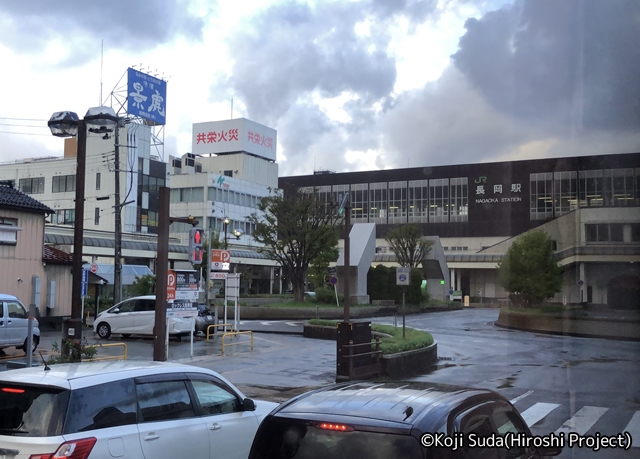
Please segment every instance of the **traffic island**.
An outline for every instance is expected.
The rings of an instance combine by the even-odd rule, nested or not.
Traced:
[[[635,314],[621,315],[614,312],[599,312],[595,313],[577,312],[554,314],[543,314],[531,312],[501,309],[495,325],[499,327],[548,334],[636,341],[640,341],[640,320]]]
[[[417,349],[393,351],[389,352],[388,346],[381,357],[382,369],[382,376],[394,379],[400,379],[424,373],[437,364],[438,359],[437,354],[437,344],[432,337],[429,341],[425,341],[425,346]],[[337,338],[337,328],[335,322],[327,321],[312,321],[312,323],[305,323],[303,330],[303,336],[315,339],[331,340],[335,341]],[[391,338],[390,334],[379,331],[373,330],[371,335],[380,339]],[[402,327],[381,326],[373,324],[376,327],[386,327],[385,330],[390,332],[393,327],[401,333]],[[402,349],[402,343],[397,343],[394,349]]]

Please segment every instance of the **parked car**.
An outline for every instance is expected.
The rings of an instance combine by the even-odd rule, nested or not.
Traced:
[[[155,295],[146,295],[127,299],[100,313],[94,322],[93,328],[95,333],[101,338],[105,339],[114,333],[120,334],[124,337],[128,337],[132,334],[153,335],[153,330],[155,323]],[[193,326],[191,318],[172,317],[167,323],[170,335],[175,335],[182,336],[192,334]]]
[[[14,296],[6,294],[0,294],[0,349],[8,347],[14,346],[27,352],[28,334],[28,309]],[[32,352],[36,350],[40,339],[40,333],[38,320],[33,318],[32,347]]]
[[[197,333],[201,332],[206,335],[208,326],[215,324],[215,317],[214,312],[209,309],[206,304],[197,304],[198,311],[198,315],[195,319],[195,332]],[[210,331],[213,333],[217,330],[213,329]]]
[[[246,458],[254,435],[261,421],[277,404],[265,401],[255,401],[246,397],[226,379],[212,370],[186,365],[162,362],[111,361],[53,365],[49,368],[37,367],[0,372],[0,436],[1,454],[17,459],[63,457],[90,459],[118,457],[135,458],[185,457],[190,458]]]
[[[376,459],[419,459],[458,458],[473,459],[534,458],[561,454],[561,448],[552,447],[542,448],[528,447],[507,449],[470,445],[471,438],[504,438],[507,431],[525,438],[531,438],[530,430],[514,406],[498,393],[483,389],[473,389],[418,382],[389,382],[381,383],[367,382],[363,383],[342,383],[301,395],[281,405],[266,417],[257,432],[249,455],[249,459],[278,459],[311,458],[333,459],[356,457]],[[440,443],[434,446],[436,435],[440,435]],[[442,447],[442,442],[446,442],[450,445]]]

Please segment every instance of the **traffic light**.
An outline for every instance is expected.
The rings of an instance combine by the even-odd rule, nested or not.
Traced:
[[[198,264],[202,264],[203,260],[203,242],[204,230],[201,228],[197,228],[195,227],[190,229],[189,234],[189,261],[194,265]]]

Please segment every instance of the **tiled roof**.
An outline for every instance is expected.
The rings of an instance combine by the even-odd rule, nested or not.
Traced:
[[[55,212],[55,211],[35,199],[13,187],[9,182],[4,181],[0,183],[0,207],[9,207],[23,209],[21,210],[50,214]]]
[[[46,262],[66,264],[68,263],[71,264],[73,263],[73,255],[65,252],[54,247],[44,245],[43,261]]]

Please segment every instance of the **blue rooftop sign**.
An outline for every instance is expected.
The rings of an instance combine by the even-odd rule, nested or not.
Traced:
[[[152,122],[156,125],[164,125],[166,117],[166,82],[145,73],[140,72],[132,68],[128,68],[127,85],[127,112],[129,115],[138,116]]]

